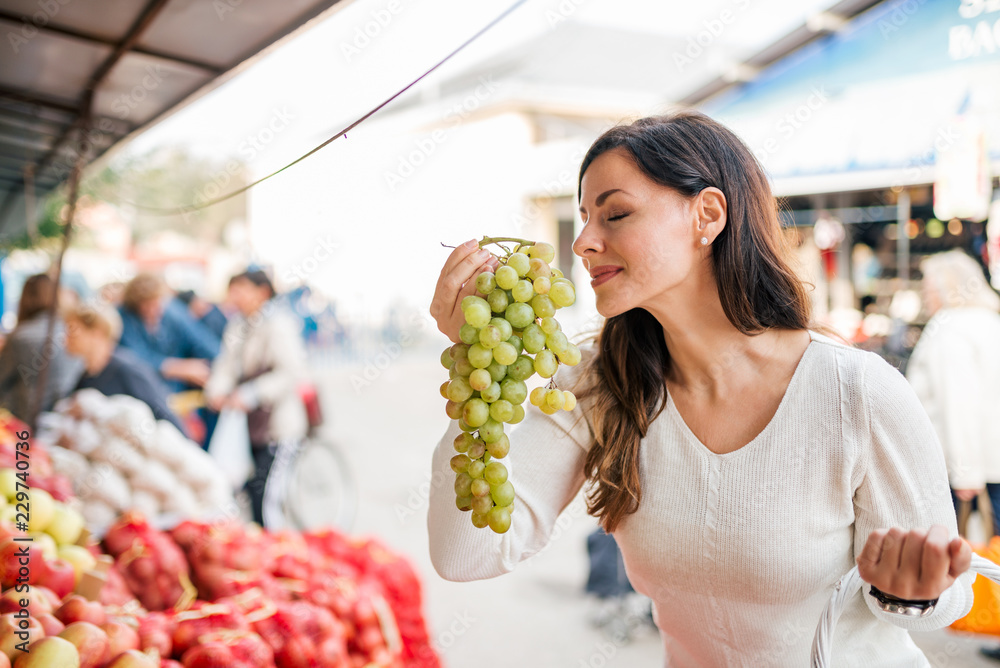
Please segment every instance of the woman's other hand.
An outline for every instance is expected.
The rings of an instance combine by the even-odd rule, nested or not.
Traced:
[[[473,239],[455,248],[446,261],[439,277],[433,299],[430,306],[430,313],[437,323],[439,330],[455,343],[460,342],[459,331],[465,321],[461,308],[461,302],[466,296],[476,294],[476,284],[475,279],[482,271],[493,271],[499,264],[495,257],[486,250],[480,250],[477,241]]]
[[[949,539],[948,529],[941,525],[934,525],[929,530],[915,529],[907,532],[899,528],[876,530],[871,533],[857,560],[859,572],[863,580],[885,593],[904,600],[935,600],[971,565],[971,550],[968,544],[960,538]]]

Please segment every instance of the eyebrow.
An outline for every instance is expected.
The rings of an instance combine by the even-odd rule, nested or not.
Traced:
[[[603,204],[607,197],[614,193],[619,192],[625,192],[621,189],[614,188],[616,189],[610,189],[604,192],[596,198],[595,202],[595,206],[599,207]],[[584,211],[584,207],[582,206],[578,209],[582,212]]]

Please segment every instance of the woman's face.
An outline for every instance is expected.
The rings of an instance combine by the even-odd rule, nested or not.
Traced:
[[[228,296],[228,300],[243,316],[249,316],[256,312],[268,298],[268,291],[264,288],[256,286],[251,281],[242,279],[233,282],[229,287]]]
[[[83,323],[75,319],[67,319],[65,333],[66,337],[65,342],[66,351],[71,355],[79,357],[83,356],[87,350],[91,348],[94,336],[94,332],[86,327]]]
[[[581,183],[581,216],[585,226],[572,247],[592,277],[597,309],[602,316],[611,317],[651,303],[667,291],[681,283],[700,262],[708,260],[707,251],[700,244],[699,218],[695,201],[650,180],[622,149],[615,149],[602,154],[589,165]]]

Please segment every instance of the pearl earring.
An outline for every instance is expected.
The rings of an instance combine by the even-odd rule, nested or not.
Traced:
[[[706,245],[708,244],[708,240],[707,237],[702,237],[700,240],[701,245],[705,246]]]

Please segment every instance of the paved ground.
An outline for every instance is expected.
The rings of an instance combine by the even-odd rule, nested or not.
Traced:
[[[403,350],[388,345],[359,362],[318,364],[316,369],[331,421],[330,433],[342,444],[354,468],[360,491],[359,511],[352,533],[377,535],[394,548],[410,556],[424,577],[427,613],[436,647],[450,668],[505,668],[519,665],[528,668],[656,668],[663,660],[658,638],[650,632],[624,643],[593,628],[587,619],[595,610],[581,592],[586,576],[585,536],[596,526],[579,500],[569,508],[550,547],[509,575],[490,581],[460,584],[445,582],[434,573],[429,561],[425,523],[430,455],[447,422],[437,390],[445,375],[433,350]],[[936,668],[1000,666],[977,656],[982,640],[940,631],[914,636]]]

